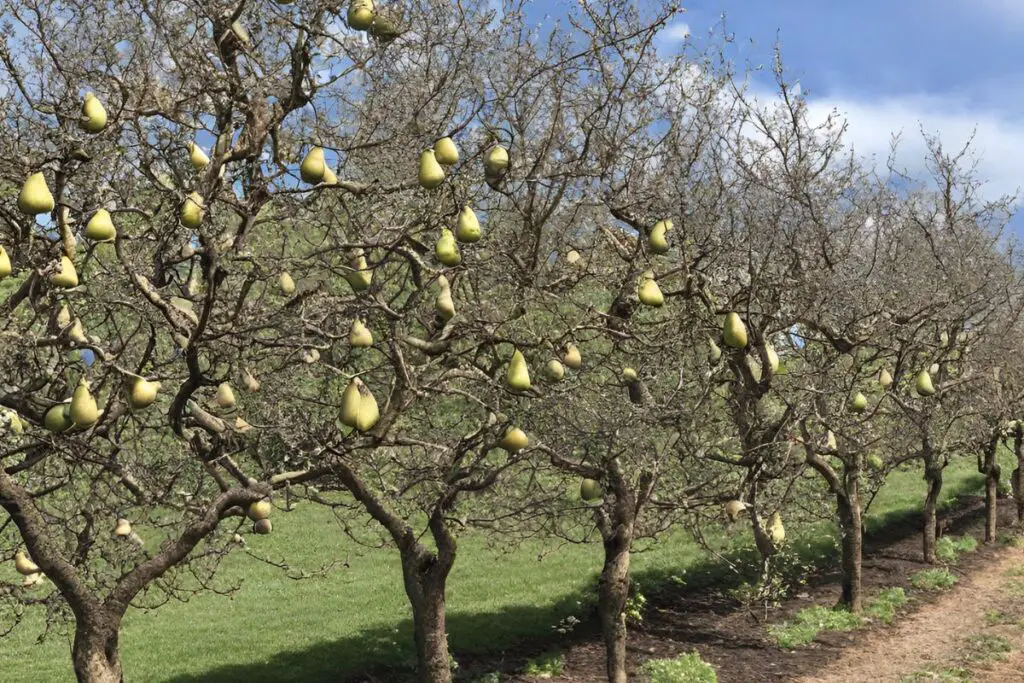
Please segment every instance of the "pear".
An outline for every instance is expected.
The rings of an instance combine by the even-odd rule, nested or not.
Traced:
[[[485,173],[491,177],[499,177],[504,174],[509,165],[509,153],[507,149],[497,144],[489,150],[485,156],[484,161]]]
[[[462,209],[459,216],[455,233],[455,236],[458,241],[465,243],[473,243],[478,241],[481,236],[481,229],[479,221],[473,209],[466,204]]]
[[[202,148],[198,146],[194,141],[189,144],[189,155],[190,161],[195,170],[200,171],[204,169],[209,165],[210,161],[209,157]]]
[[[282,293],[289,296],[295,292],[296,286],[293,279],[287,271],[283,271],[279,277],[279,286]]]
[[[741,349],[746,347],[748,342],[747,331],[745,326],[739,315],[735,312],[729,312],[726,316],[723,327],[723,339],[726,345],[732,348],[736,348]]]
[[[570,265],[574,265],[580,262],[581,258],[582,258],[578,251],[574,250],[570,250],[566,255],[566,260]]]
[[[369,267],[365,256],[360,252],[355,258],[351,260],[349,265],[352,270],[344,273],[344,277],[356,294],[369,288],[372,281],[372,271]]]
[[[154,403],[157,397],[158,392],[161,386],[160,382],[151,382],[141,377],[134,380],[129,394],[129,403],[133,409],[139,410],[147,407]]]
[[[260,390],[260,383],[248,369],[244,369],[242,375],[242,380],[247,390],[254,393]]]
[[[434,146],[434,154],[438,163],[443,165],[450,166],[456,164],[459,159],[459,153],[454,143],[450,137],[444,137],[437,141]]]
[[[338,183],[338,179],[336,174],[330,167],[325,165],[324,175],[322,181],[324,185],[329,186],[336,186]]]
[[[319,350],[314,348],[312,349],[303,349],[301,355],[303,362],[307,364],[312,364],[316,363],[320,359],[320,355]]]
[[[24,433],[24,426],[17,413],[12,410],[0,410],[0,425],[1,427],[5,419],[9,429],[13,434],[19,435]]]
[[[95,424],[99,416],[96,402],[90,393],[87,382],[82,379],[74,392],[70,406],[70,416],[76,427],[83,428],[87,428]]]
[[[582,366],[582,360],[580,352],[574,344],[570,342],[565,345],[565,351],[562,359],[565,366],[578,371]]]
[[[435,254],[438,260],[443,264],[447,266],[452,267],[459,265],[462,260],[452,231],[446,228],[442,228],[440,237],[437,241],[435,247]]]
[[[883,368],[879,373],[878,378],[878,382],[881,387],[886,388],[892,385],[893,381],[893,377],[888,370]]]
[[[827,434],[826,443],[826,447],[831,450],[834,451],[838,449],[836,437],[832,430],[828,430]]]
[[[355,427],[360,431],[365,432],[371,430],[376,424],[380,418],[379,408],[375,398],[366,385],[362,384],[359,388],[360,397],[360,403]]]
[[[730,500],[725,504],[724,509],[726,515],[730,522],[734,522],[737,520],[742,512],[748,508],[747,504],[739,500]]]
[[[768,358],[769,367],[771,368],[772,373],[778,372],[779,364],[779,358],[773,346],[770,342],[766,342],[766,354]]]
[[[516,348],[510,361],[506,377],[506,381],[509,387],[515,390],[520,391],[528,390],[531,386],[528,368],[524,357],[520,351]]]
[[[309,151],[300,164],[300,177],[304,182],[315,185],[320,183],[323,179],[326,173],[326,164],[324,150],[318,146],[314,146]]]
[[[61,259],[61,264],[60,271],[51,275],[50,280],[54,285],[65,288],[73,288],[78,286],[79,282],[78,276],[74,264],[68,256],[64,255]]]
[[[180,215],[180,220],[181,224],[188,228],[195,229],[199,227],[202,223],[204,211],[203,209],[204,201],[200,194],[193,192],[183,202]]]
[[[869,468],[876,471],[881,471],[885,468],[884,462],[881,457],[876,454],[872,453],[867,457],[866,462]]]
[[[272,504],[269,499],[264,499],[250,504],[247,510],[247,515],[250,520],[257,521],[269,518],[273,509]]]
[[[12,264],[9,256],[4,248],[0,245],[0,280],[11,276],[12,272]]]
[[[853,398],[850,405],[851,410],[855,413],[863,413],[866,409],[868,405],[868,401],[865,395],[858,391]]]
[[[23,550],[20,550],[15,553],[14,563],[16,571],[21,575],[26,576],[39,573],[40,569],[28,556]]]
[[[556,359],[553,359],[548,361],[545,367],[545,376],[551,381],[556,382],[560,381],[564,378],[565,370],[563,364]]]
[[[79,344],[88,344],[88,339],[86,335],[82,324],[79,318],[76,317],[68,333],[69,339]]]
[[[229,383],[223,382],[218,387],[214,399],[215,405],[223,410],[230,410],[236,407],[236,398],[232,388]]]
[[[55,319],[57,327],[61,329],[65,328],[70,324],[72,319],[70,312],[65,304],[62,304],[60,310],[59,310]]]
[[[250,424],[240,416],[236,416],[234,428],[237,432],[241,433],[245,433],[251,430],[252,428],[251,424]]]
[[[270,519],[263,519],[255,522],[254,521],[253,528],[254,533],[261,535],[266,535],[272,533],[273,526]]]
[[[33,589],[43,584],[45,580],[45,574],[41,573],[26,575],[21,585],[24,589]]]
[[[381,14],[374,14],[373,20],[368,30],[369,34],[373,37],[382,42],[388,42],[399,36],[400,32],[394,22]]]
[[[635,369],[631,367],[624,367],[621,372],[621,376],[623,380],[628,383],[636,382],[638,379],[638,375]]]
[[[361,396],[359,390],[359,386],[362,382],[357,378],[353,378],[350,382],[343,393],[341,402],[340,421],[347,426],[355,428],[358,423],[358,419],[361,405]]]
[[[709,359],[712,364],[717,364],[721,358],[722,354],[720,347],[716,344],[714,340],[710,339],[708,340],[709,346]]]
[[[657,283],[653,278],[653,273],[647,272],[644,276],[641,283],[638,287],[637,294],[641,303],[648,306],[655,307],[661,307],[664,303],[664,296],[660,288]]]
[[[18,197],[17,206],[22,213],[29,215],[47,214],[53,211],[55,204],[54,199],[48,187],[43,172],[37,172],[28,177]]]
[[[111,215],[108,210],[104,208],[100,208],[94,214],[87,223],[86,227],[85,236],[89,239],[98,242],[105,242],[114,240],[116,236],[116,230]]]
[[[511,427],[506,432],[500,442],[501,447],[510,453],[516,453],[525,448],[529,445],[529,438],[519,427]]]
[[[929,373],[932,375],[938,374],[940,371],[940,367],[938,363],[932,363],[929,369]]]
[[[247,45],[250,41],[250,36],[248,31],[242,23],[236,21],[231,24],[231,31],[241,43]]]
[[[70,415],[70,407],[69,403],[62,403],[54,406],[49,409],[44,416],[43,424],[44,428],[53,433],[58,434],[66,431],[72,427],[74,423]]]
[[[940,334],[940,347],[946,347],[949,343],[949,333],[943,330]]]
[[[442,184],[445,178],[444,170],[438,162],[432,149],[422,151],[420,158],[418,178],[421,186],[426,189],[433,189]]]
[[[775,545],[781,544],[785,539],[785,531],[780,513],[777,511],[770,516],[766,527],[766,531],[771,542]]]
[[[581,499],[588,502],[597,500],[603,497],[602,487],[598,481],[588,478],[584,478],[581,483],[580,488],[580,495]]]
[[[348,24],[352,29],[360,31],[365,31],[370,28],[374,18],[373,5],[372,0],[352,0],[347,13],[347,20]]]
[[[100,100],[91,92],[87,92],[84,97],[82,109],[82,118],[80,121],[80,125],[86,132],[94,134],[102,131],[106,125],[107,121],[107,114]]]
[[[435,300],[435,312],[446,322],[455,316],[455,309],[451,290],[447,278],[443,276],[439,276],[437,281],[440,288],[440,292]]]
[[[669,244],[667,240],[667,233],[673,226],[672,220],[660,220],[652,228],[648,243],[650,250],[656,254],[664,254],[668,252],[669,248]]]
[[[915,385],[916,392],[919,396],[926,397],[934,395],[935,391],[930,374],[927,370],[922,370],[917,377]]]
[[[113,534],[116,537],[126,537],[130,536],[132,532],[132,528],[129,520],[122,518],[117,518],[116,525]]]
[[[372,346],[373,342],[373,338],[372,333],[359,319],[355,319],[352,324],[349,335],[349,342],[352,347],[363,348]]]

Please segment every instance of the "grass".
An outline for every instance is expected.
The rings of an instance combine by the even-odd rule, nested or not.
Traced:
[[[659,659],[646,661],[640,669],[646,678],[647,683],[717,683],[718,679],[713,667],[701,659],[697,651],[687,654],[681,655],[673,659]]]
[[[879,594],[869,601],[864,610],[865,615],[873,620],[882,622],[887,625],[892,623],[898,609],[906,605],[907,601],[906,593],[902,587],[895,587],[882,590]]]
[[[527,662],[524,672],[526,676],[542,679],[546,679],[563,674],[564,663],[563,656],[557,652],[547,654]]]
[[[948,589],[957,583],[958,579],[947,569],[941,568],[923,570],[916,572],[909,577],[910,582],[913,587],[922,590],[935,591]]]
[[[1010,643],[1004,636],[988,634],[976,634],[966,638],[965,654],[964,659],[966,663],[976,663],[990,661],[1002,661],[1006,659],[1008,654],[1013,649]]]
[[[971,673],[968,669],[961,667],[953,667],[937,671],[920,671],[900,679],[900,683],[971,683],[972,679]]]
[[[973,537],[969,535],[964,535],[959,537],[953,536],[943,536],[937,541],[936,548],[936,556],[940,561],[952,564],[956,562],[959,556],[964,553],[974,552],[977,548],[977,540]]]
[[[157,683],[237,683],[268,679],[280,683],[321,683],[384,667],[409,668],[413,663],[412,632],[397,553],[360,547],[348,540],[329,511],[314,505],[299,504],[293,513],[274,513],[274,534],[249,538],[252,550],[274,559],[286,558],[291,566],[312,570],[333,559],[348,563],[325,577],[295,581],[278,569],[237,552],[226,560],[217,582],[222,586],[241,585],[231,597],[208,593],[152,611],[132,610],[127,617],[121,642],[126,678]],[[584,617],[589,607],[594,579],[601,564],[601,545],[569,545],[552,552],[553,545],[531,541],[510,552],[493,551],[483,535],[466,534],[460,538],[459,559],[451,575],[447,600],[449,639],[454,655],[502,652],[525,638],[544,639],[568,616]],[[52,634],[42,645],[35,642],[43,627],[43,613],[38,607],[0,645],[0,672],[19,669],[21,680],[55,681],[72,680],[69,637]],[[708,559],[684,531],[668,534],[632,560],[636,577],[648,590],[679,576],[691,588],[707,583],[721,584],[730,575]],[[919,470],[893,471],[865,519],[868,531],[916,519],[924,489]],[[948,505],[958,495],[980,491],[982,480],[967,457],[947,468],[943,503]],[[821,540],[819,530],[786,524],[796,546],[801,544],[821,562],[835,560],[832,538]],[[15,580],[10,567],[0,567],[0,579]],[[0,631],[10,625],[0,613]],[[736,542],[749,546],[749,539],[741,535]],[[382,680],[400,680],[388,673]]]
[[[769,633],[776,641],[781,648],[790,649],[808,644],[814,640],[821,631],[849,631],[858,628],[861,624],[861,617],[845,610],[828,608],[821,606],[812,606],[799,611],[791,621],[769,627]]]

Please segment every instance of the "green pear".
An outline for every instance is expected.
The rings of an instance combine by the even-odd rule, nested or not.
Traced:
[[[195,170],[200,171],[206,168],[210,162],[209,156],[194,141],[189,144],[189,153],[190,161]]]
[[[266,498],[251,504],[250,505],[247,510],[247,515],[250,520],[255,521],[265,520],[269,518],[273,509],[271,501]]]
[[[38,172],[29,176],[22,188],[17,200],[17,206],[22,213],[29,215],[47,214],[53,211],[55,204],[53,196],[48,187],[43,172]]]
[[[653,278],[653,274],[649,272],[644,274],[642,281],[638,287],[637,294],[641,303],[648,306],[655,307],[661,307],[664,303],[664,296],[660,288],[657,283]]]
[[[565,344],[565,351],[562,359],[565,366],[578,371],[582,366],[582,360],[581,355],[578,349],[572,342]]]
[[[326,186],[334,186],[338,185],[338,179],[336,174],[329,166],[325,166],[324,174],[322,182]]]
[[[582,500],[589,502],[597,500],[603,497],[602,487],[598,481],[588,478],[584,478],[581,483],[580,490],[580,496]]]
[[[361,405],[361,396],[359,390],[359,386],[362,382],[357,378],[353,378],[350,382],[343,393],[341,401],[340,421],[347,426],[355,428],[358,423],[359,412]]]
[[[149,406],[155,402],[159,390],[161,386],[160,382],[152,382],[140,377],[133,381],[129,395],[129,403],[132,408],[136,410],[140,410]]]
[[[78,276],[73,262],[67,255],[61,256],[61,263],[59,272],[52,274],[49,280],[55,285],[64,288],[73,288],[78,286],[79,282]]]
[[[369,35],[380,41],[385,43],[390,41],[399,36],[400,32],[394,22],[382,14],[376,13],[368,30]]]
[[[456,164],[459,159],[459,152],[453,141],[450,137],[444,137],[437,141],[434,146],[434,154],[437,162],[443,165],[450,166]]]
[[[203,219],[204,209],[203,211],[204,201],[202,197],[199,193],[193,192],[183,202],[180,215],[180,220],[181,224],[188,228],[195,229],[201,225]]]
[[[325,159],[324,150],[318,146],[313,146],[306,155],[300,165],[300,177],[304,182],[315,185],[320,183],[324,178],[327,168]]]
[[[780,513],[776,511],[770,517],[766,529],[767,534],[772,543],[776,545],[782,543],[785,539],[785,531]]]
[[[366,258],[361,252],[356,257],[350,261],[349,265],[352,270],[344,273],[344,277],[355,293],[363,292],[370,287],[372,280],[372,269],[369,268]]]
[[[635,369],[631,367],[624,367],[621,372],[621,376],[624,381],[628,383],[635,382],[638,380],[638,375]]]
[[[868,401],[865,395],[858,391],[853,398],[850,405],[851,410],[856,413],[862,413],[867,409]]]
[[[82,428],[87,428],[95,424],[99,416],[96,402],[90,393],[87,382],[83,378],[75,390],[70,405],[70,416],[75,426]]]
[[[525,432],[517,427],[511,427],[506,432],[500,442],[501,447],[510,453],[516,453],[529,446],[529,439]]]
[[[438,276],[438,284],[440,288],[440,292],[435,301],[435,311],[446,322],[455,316],[455,309],[451,289],[447,278],[443,276]]]
[[[365,31],[369,29],[374,19],[373,5],[372,0],[352,0],[347,13],[347,23],[352,29],[360,31]]]
[[[89,133],[98,133],[102,131],[107,123],[107,114],[100,100],[91,92],[87,92],[84,97],[82,109],[82,118],[80,122],[82,129]]]
[[[10,431],[14,434],[19,435],[24,433],[24,426],[18,414],[12,410],[0,410],[0,427],[6,422]]]
[[[879,373],[878,378],[878,382],[882,388],[887,388],[892,385],[893,381],[893,377],[888,370],[883,368]]]
[[[745,326],[739,315],[735,312],[729,312],[726,316],[723,328],[723,338],[726,345],[732,348],[736,348],[741,349],[746,347],[748,342],[747,331]]]
[[[672,220],[660,220],[654,226],[651,231],[648,244],[651,251],[656,254],[664,254],[668,252],[669,248],[669,244],[667,240],[667,233],[673,226]]]
[[[445,175],[443,168],[438,162],[432,149],[422,151],[420,158],[418,179],[421,186],[426,189],[433,189],[444,183]]]
[[[4,248],[0,245],[0,280],[11,276],[12,272],[12,264],[9,256]]]
[[[557,382],[562,380],[564,378],[565,370],[563,365],[560,361],[553,359],[548,361],[545,367],[545,376],[551,381]]]
[[[455,238],[451,230],[443,228],[440,236],[435,245],[435,254],[438,260],[443,264],[450,267],[458,266],[463,260],[457,246]]]
[[[517,348],[514,352],[509,364],[506,379],[508,386],[517,391],[524,391],[529,389],[531,385],[528,368],[524,356]]]
[[[53,406],[45,413],[43,423],[44,428],[50,432],[58,434],[66,431],[72,427],[74,423],[70,415],[70,403],[61,403]]]
[[[283,271],[279,277],[279,286],[282,293],[286,295],[290,295],[294,293],[297,288],[293,279],[287,271]]]
[[[881,471],[885,468],[884,462],[881,457],[876,454],[872,453],[867,457],[866,462],[869,468],[876,471]]]
[[[922,370],[917,377],[915,385],[916,392],[919,396],[926,397],[934,395],[935,391],[930,374],[927,370]]]
[[[355,319],[351,327],[349,335],[349,342],[352,347],[363,348],[372,346],[373,342],[373,337],[371,332],[359,319]]]
[[[273,525],[270,519],[263,519],[255,522],[254,521],[253,528],[254,533],[261,535],[267,535],[271,533],[273,529]]]
[[[232,388],[229,383],[224,382],[219,385],[214,398],[214,402],[217,407],[225,411],[230,410],[236,407],[236,398]]]
[[[360,402],[358,414],[356,422],[356,427],[359,431],[364,432],[371,430],[376,424],[380,417],[378,405],[375,398],[368,388],[364,383],[359,386],[360,398]]]
[[[87,223],[86,227],[85,236],[89,239],[98,242],[106,242],[114,240],[116,236],[116,230],[111,215],[108,210],[104,208],[100,208],[94,214]]]
[[[455,238],[464,243],[473,243],[478,241],[481,236],[481,229],[479,221],[473,209],[466,204],[462,209],[459,216],[455,233]]]
[[[484,160],[485,173],[489,176],[494,177],[499,177],[504,174],[509,165],[509,153],[507,149],[497,144],[486,153]]]
[[[722,354],[720,347],[716,344],[714,340],[710,339],[708,340],[709,346],[709,359],[712,364],[717,364],[721,358]]]

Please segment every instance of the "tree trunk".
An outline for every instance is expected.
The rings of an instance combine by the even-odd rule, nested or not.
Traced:
[[[848,494],[837,496],[840,528],[842,539],[842,602],[852,613],[860,613],[863,607],[862,588],[862,517],[859,496],[859,483],[855,478],[848,486]]]
[[[119,653],[119,624],[97,625],[83,620],[76,627],[73,649],[73,665],[77,681],[81,683],[121,683],[123,679]]]
[[[633,533],[633,521],[616,520],[619,522],[611,535],[604,540],[605,559],[599,582],[599,613],[606,653],[606,670],[609,683],[626,683],[626,644],[627,634],[625,609],[630,589],[630,550]]]
[[[1024,524],[1024,447],[1022,447],[1022,436],[1024,436],[1024,428],[1018,426],[1014,431],[1014,450],[1017,463],[1017,467],[1013,474],[1013,493],[1016,503],[1018,524]]]
[[[927,464],[925,477],[928,485],[924,508],[923,533],[922,537],[924,562],[934,565],[937,561],[936,552],[936,543],[938,536],[937,513],[937,506],[943,483],[943,468]]]
[[[995,429],[985,449],[983,461],[979,469],[981,473],[985,475],[985,500],[986,510],[985,543],[991,543],[995,541],[997,526],[998,504],[998,485],[1001,473],[998,461],[998,448],[1000,440],[1000,431]]]
[[[452,563],[443,563],[432,553],[417,543],[413,548],[402,550],[404,584],[413,612],[414,637],[417,654],[419,677],[424,683],[450,683],[452,678],[447,639],[445,603],[446,581]]]

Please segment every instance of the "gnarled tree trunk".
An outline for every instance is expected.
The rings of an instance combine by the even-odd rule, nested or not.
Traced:
[[[446,579],[453,562],[443,563],[417,543],[416,548],[410,551],[402,550],[402,559],[404,584],[413,612],[414,635],[420,679],[426,683],[451,683],[451,670],[447,638],[445,608]]]
[[[72,655],[76,680],[80,683],[121,683],[123,679],[119,651],[119,639],[120,619],[110,615],[93,618],[79,619],[76,628]]]
[[[937,563],[936,550],[936,544],[938,536],[937,507],[943,484],[943,469],[938,463],[926,462],[925,478],[928,486],[924,506],[924,515],[922,537],[923,556],[924,562],[932,564]]]
[[[632,497],[627,495],[626,500],[618,499],[609,524],[603,525],[602,532],[605,559],[599,581],[599,597],[598,608],[606,654],[606,670],[609,683],[627,683],[626,650],[627,632],[625,611],[630,589],[630,553],[634,531],[635,516],[629,501]]]
[[[862,586],[862,517],[859,494],[859,477],[857,472],[847,476],[847,491],[841,495],[836,495],[841,537],[842,561],[842,602],[851,612],[858,613],[863,609]]]
[[[986,510],[985,543],[994,542],[997,530],[998,500],[998,485],[1001,472],[997,457],[1000,438],[1000,430],[994,429],[983,454],[983,458],[979,464],[979,471],[985,475],[985,498]]]
[[[1017,518],[1018,524],[1024,524],[1024,447],[1022,447],[1022,436],[1024,436],[1024,428],[1019,423],[1014,432],[1014,450],[1017,466],[1012,475],[1013,493],[1016,502]]]

